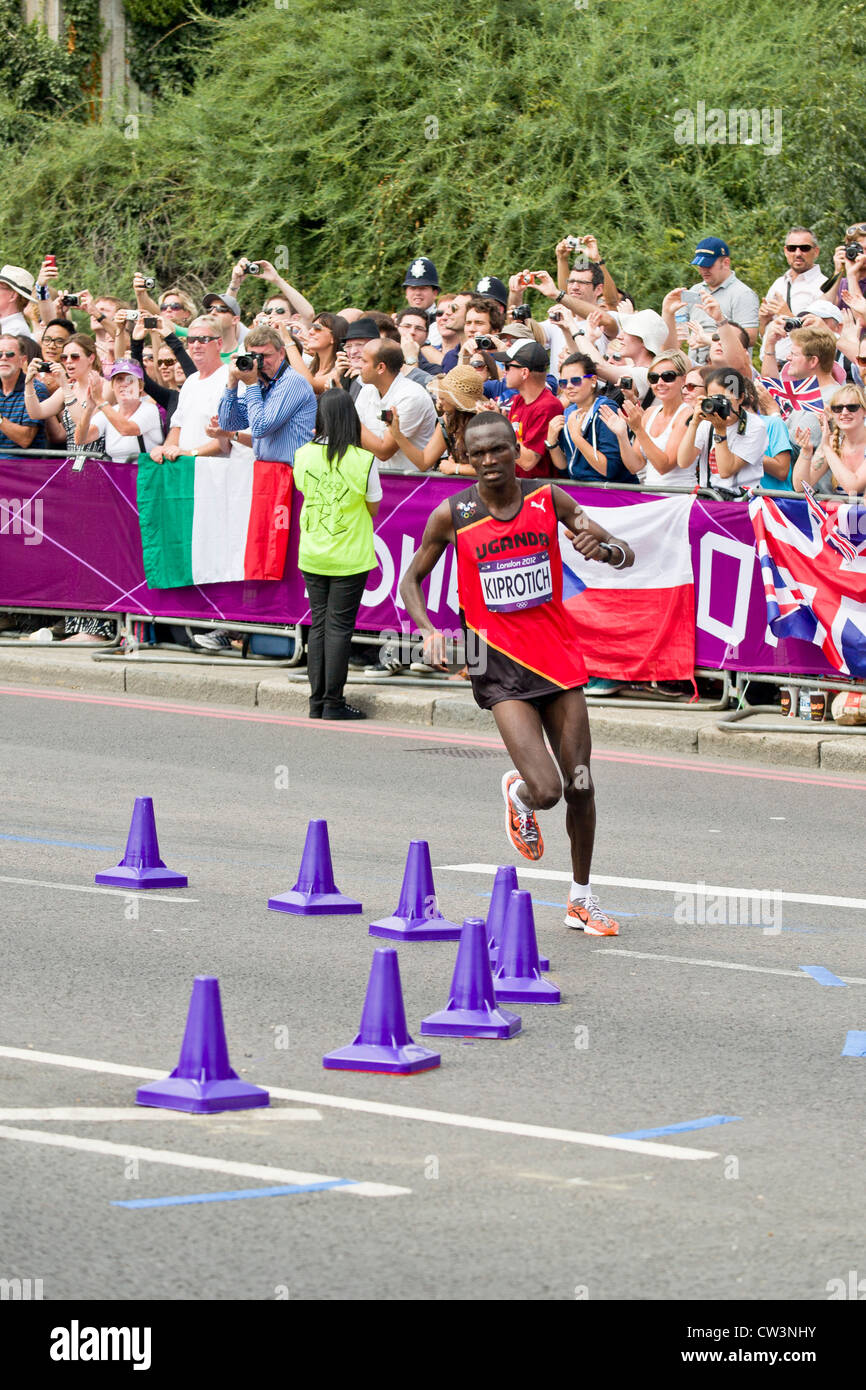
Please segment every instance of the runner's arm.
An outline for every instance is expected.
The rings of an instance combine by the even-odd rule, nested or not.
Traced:
[[[583,554],[585,558],[611,564],[615,568],[623,569],[632,566],[635,561],[634,553],[626,542],[614,537],[596,522],[587,516],[573,498],[561,488],[553,485],[552,494],[557,518],[563,524],[567,536],[576,550]]]
[[[443,635],[434,629],[430,619],[421,585],[423,581],[431,572],[448,544],[454,542],[454,531],[449,503],[445,501],[436,508],[427,521],[420,546],[413,558],[400,585],[400,594],[407,612],[424,639],[424,659],[433,665],[443,669],[447,668]]]

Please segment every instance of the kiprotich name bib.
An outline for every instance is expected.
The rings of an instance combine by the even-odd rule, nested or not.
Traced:
[[[478,566],[483,598],[487,609],[492,612],[512,612],[538,606],[552,600],[553,584],[549,551],[482,562]]]

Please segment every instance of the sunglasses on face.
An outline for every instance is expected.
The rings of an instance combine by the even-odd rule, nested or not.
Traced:
[[[571,386],[579,386],[582,381],[594,379],[594,374],[584,374],[582,375],[564,378],[559,378],[559,384],[561,390]]]
[[[159,367],[174,367],[176,361],[172,358],[164,358],[162,359],[157,359]],[[152,353],[150,356],[150,360],[152,360]]]
[[[82,354],[63,354],[61,360],[64,362],[77,361],[82,360]]]
[[[654,385],[661,381],[668,383],[675,381],[678,377],[678,373],[672,370],[668,370],[660,373],[652,372],[648,372],[647,377],[649,383]],[[718,339],[718,334],[714,336]]]
[[[7,359],[11,359],[15,358],[19,355],[17,351],[11,350],[2,350],[0,353],[0,358]]]
[[[161,307],[160,312],[165,313],[179,311],[184,312],[186,307],[179,303],[164,303]]]
[[[784,249],[789,252],[795,252],[799,251],[803,252],[807,252],[815,248],[813,244],[801,244],[786,244]]]
[[[858,413],[863,407],[858,403],[842,403],[829,406],[829,410],[835,415],[838,415],[844,412]]]
[[[284,315],[289,312],[285,306],[279,305],[281,306],[273,306],[265,310],[266,313],[270,315]]]
[[[486,364],[483,359],[470,359],[470,366],[477,370],[482,370],[486,369]]]
[[[683,390],[703,390],[703,381],[695,382],[690,382],[686,381],[684,384]]]
[[[195,335],[188,335],[187,340],[189,345],[202,344],[219,340],[218,335],[211,335],[203,336]]]

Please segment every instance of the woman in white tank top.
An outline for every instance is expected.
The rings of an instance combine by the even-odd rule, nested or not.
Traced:
[[[623,410],[634,433],[636,447],[647,461],[642,477],[643,485],[673,487],[689,490],[697,484],[695,462],[682,469],[677,465],[677,452],[690,415],[690,406],[683,401],[683,388],[686,374],[692,364],[678,349],[655,358],[649,367],[648,379],[657,400],[644,412],[635,406]]]

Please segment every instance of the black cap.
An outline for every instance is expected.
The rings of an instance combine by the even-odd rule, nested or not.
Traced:
[[[549,356],[547,352],[539,343],[532,341],[518,340],[508,351],[508,361],[536,373],[546,373],[549,365]]]
[[[492,299],[500,303],[503,307],[507,307],[509,294],[507,287],[500,279],[490,276],[483,276],[478,282],[475,288],[475,294]]]
[[[368,341],[380,338],[379,330],[374,319],[367,317],[362,317],[349,324],[344,341],[357,340]]]
[[[403,283],[404,288],[408,286],[439,288],[439,280],[438,273],[434,264],[429,258],[423,256],[415,258],[408,268]]]

